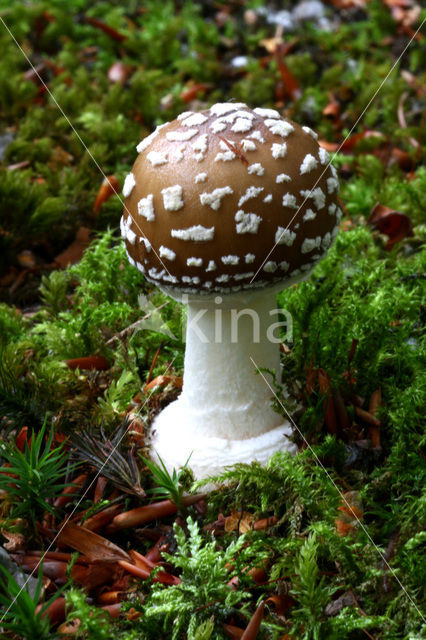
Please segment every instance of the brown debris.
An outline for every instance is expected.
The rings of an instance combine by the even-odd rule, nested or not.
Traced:
[[[370,213],[368,220],[368,224],[377,229],[382,233],[388,236],[388,240],[385,246],[386,251],[390,251],[395,244],[407,237],[411,237],[414,235],[412,222],[410,217],[403,213],[399,212],[379,203],[376,203]]]
[[[106,358],[102,356],[92,355],[94,356],[88,356],[66,360],[65,362],[70,370],[76,370],[77,368],[81,370],[94,370],[101,371],[110,369],[110,365]]]
[[[85,250],[90,245],[90,231],[87,227],[81,226],[77,231],[75,239],[68,248],[54,258],[54,262],[61,268],[63,269],[72,264],[79,262]]]
[[[100,187],[96,198],[94,204],[93,208],[93,212],[97,214],[99,211],[103,203],[110,199],[114,195],[118,195],[120,190],[118,179],[114,175],[110,175],[105,177]]]
[[[335,521],[336,530],[339,536],[345,536],[355,531],[359,523],[363,516],[363,507],[360,492],[356,491],[348,491],[343,494],[343,498],[341,504],[338,508],[340,515]]]
[[[84,554],[90,561],[107,561],[130,560],[129,555],[122,549],[105,538],[84,527],[73,524],[68,522],[62,529],[58,537],[58,543],[62,546],[70,547]]]

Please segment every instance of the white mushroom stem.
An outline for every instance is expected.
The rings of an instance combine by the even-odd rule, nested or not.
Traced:
[[[198,479],[220,472],[225,466],[255,460],[265,463],[274,451],[281,450],[296,451],[296,447],[288,438],[291,433],[290,423],[272,409],[272,393],[262,376],[257,373],[255,365],[275,372],[277,381],[280,381],[280,363],[275,292],[268,289],[261,291],[214,298],[195,297],[188,302],[188,313],[183,388],[182,393],[176,401],[167,406],[154,422],[152,440],[153,454],[158,453],[169,469],[181,467],[192,452],[190,466]],[[272,376],[265,374],[270,382]]]

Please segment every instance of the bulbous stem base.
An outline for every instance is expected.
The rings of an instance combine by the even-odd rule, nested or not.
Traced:
[[[257,367],[275,373],[276,379],[280,383],[280,357],[275,295],[271,290],[220,298],[189,301],[183,389],[178,399],[165,408],[152,424],[152,456],[159,455],[169,469],[181,467],[192,453],[189,465],[198,480],[219,472],[226,466],[256,460],[264,464],[276,450],[296,452],[298,448],[289,439],[292,433],[290,423],[271,408],[272,393],[262,376],[257,373]],[[263,373],[272,382],[271,374]]]

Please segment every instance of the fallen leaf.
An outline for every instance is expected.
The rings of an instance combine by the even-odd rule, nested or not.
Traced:
[[[326,117],[332,120],[337,120],[340,114],[340,103],[336,99],[333,93],[329,93],[329,101],[327,105],[323,108],[322,114]]]
[[[69,153],[59,146],[57,146],[52,149],[51,155],[46,165],[53,171],[54,171],[65,166],[69,166],[72,162],[74,160],[74,156]]]
[[[65,597],[59,597],[47,607],[41,616],[43,618],[47,616],[52,624],[57,625],[65,621],[66,613],[66,604]],[[39,613],[43,605],[39,604],[36,608],[36,614]]]
[[[96,370],[98,371],[107,370],[110,368],[110,364],[106,358],[102,356],[95,356],[89,356],[71,359],[65,361],[66,365],[72,370],[76,370],[77,368],[81,370]]]
[[[255,522],[253,526],[253,529],[257,531],[260,530],[264,530],[269,528],[275,525],[278,521],[278,517],[276,516],[269,516],[271,517],[261,519]]]
[[[232,640],[238,640],[242,638],[244,631],[244,630],[234,625],[226,624],[222,624],[223,628],[227,636]]]
[[[355,406],[354,409],[355,415],[363,421],[370,425],[374,427],[380,427],[381,424],[379,420],[373,415],[369,412],[365,410],[360,407]]]
[[[87,473],[83,473],[74,478],[71,485],[66,487],[63,491],[61,495],[56,498],[53,505],[57,508],[63,508],[73,497],[79,490],[86,480],[87,478]]]
[[[261,40],[259,44],[267,50],[271,57],[279,50],[282,56],[286,56],[296,45],[299,41],[299,38],[295,38],[287,43],[283,41],[282,37],[278,36],[274,36],[274,37]]]
[[[77,618],[75,618],[69,622],[66,622],[60,625],[57,630],[61,636],[73,636],[77,635],[80,625],[80,620]]]
[[[157,387],[162,387],[166,386],[170,384],[175,387],[180,389],[182,388],[183,380],[182,376],[160,375],[155,378],[145,385],[144,390],[146,392],[151,390]]]
[[[24,250],[19,252],[16,257],[18,262],[21,267],[27,269],[31,269],[35,267],[37,263],[37,259],[34,253],[30,250]]]
[[[119,194],[119,184],[118,179],[113,175],[105,177],[98,192],[93,208],[94,213],[98,213],[100,208],[103,203],[110,199],[111,196]]]
[[[122,549],[105,538],[84,527],[68,522],[62,529],[58,537],[58,542],[62,545],[70,547],[78,551],[91,560],[94,561],[98,560],[107,561],[130,560],[129,555]]]
[[[284,54],[282,48],[278,47],[276,51],[275,55],[277,63],[284,89],[292,100],[297,100],[301,97],[302,93],[298,82],[285,63],[283,58]]]
[[[340,429],[343,433],[350,428],[351,424],[344,400],[339,390],[333,390],[333,402],[336,414]]]
[[[382,403],[382,397],[381,388],[377,388],[372,394],[370,398],[369,407],[369,413],[375,416]]]
[[[125,561],[119,561],[119,565],[131,574],[144,580],[150,578],[153,571],[156,567],[156,565],[134,550],[129,552],[135,564]],[[153,581],[168,585],[176,585],[181,583],[181,579],[165,571],[160,571],[152,577]]]
[[[254,567],[250,568],[245,568],[244,571],[246,573],[251,577],[256,584],[263,584],[267,582],[268,578],[268,576],[264,568],[260,567]]]
[[[90,245],[90,230],[82,225],[77,231],[75,239],[68,248],[54,258],[54,262],[59,265],[60,268],[65,268],[70,265],[79,262],[85,250]]]
[[[322,139],[318,139],[318,144],[322,147],[327,151],[331,153],[332,153],[336,152],[339,147],[339,144],[334,142],[327,141]]]
[[[96,484],[93,499],[94,503],[98,503],[102,498],[105,489],[108,481],[104,476],[99,476],[96,482]]]
[[[341,503],[338,509],[340,513],[339,517],[335,519],[335,524],[337,532],[339,536],[345,536],[354,531],[355,531],[359,523],[363,516],[363,508],[361,495],[359,491],[348,491],[343,494]]]
[[[117,515],[107,529],[107,533],[112,533],[124,528],[134,527],[166,516],[171,515],[177,512],[177,506],[170,500],[165,500],[159,502],[143,506]],[[206,497],[206,494],[197,494],[183,497],[183,505],[189,506]]]
[[[56,551],[40,551],[34,550],[28,551],[25,555],[21,557],[20,564],[26,564],[32,568],[32,569],[39,563],[41,558],[45,561],[46,560],[55,560],[67,563],[71,561],[72,556],[70,552]],[[80,556],[75,560],[76,564],[82,564],[86,566],[90,563],[88,559],[83,556]]]
[[[79,562],[75,563],[71,570],[71,575],[74,580],[89,590],[110,580],[114,574],[111,567],[111,561],[100,561],[95,564],[90,564],[84,565]],[[69,561],[44,560],[42,566],[43,576],[47,577],[59,584],[66,584],[68,580],[69,566]],[[19,562],[24,571],[30,571],[37,570],[40,563],[40,558],[33,558],[33,562]]]
[[[188,86],[181,92],[180,97],[183,102],[187,104],[195,100],[198,96],[203,94],[209,91],[213,88],[213,84],[209,83],[195,83]]]
[[[341,143],[330,142],[325,140],[320,140],[318,141],[321,147],[325,148],[327,151],[332,152],[339,150],[339,152],[352,152],[356,146],[361,140],[371,138],[383,138],[383,133],[378,131],[370,130],[366,130],[352,135],[347,138]]]
[[[374,228],[378,229],[382,233],[388,236],[388,240],[385,246],[386,251],[390,251],[396,243],[407,237],[413,237],[413,228],[411,218],[405,214],[394,210],[382,204],[376,203],[371,211],[367,222]]]
[[[127,591],[112,590],[114,591],[108,591],[104,592],[97,596],[97,603],[105,605],[115,604],[124,600],[127,598]]]
[[[246,512],[241,513],[241,512],[235,510],[231,510],[231,515],[225,518],[225,532],[230,533],[228,532],[237,531],[241,534],[243,534],[251,530],[254,522],[254,517],[252,513]]]
[[[257,638],[259,629],[263,618],[264,604],[265,604],[263,600],[258,606],[249,623],[242,636],[241,635],[241,640],[254,640]]]
[[[161,536],[157,541],[153,547],[147,552],[145,556],[147,560],[157,564],[163,560],[162,552],[168,553],[170,550],[170,544],[168,538],[165,536]]]
[[[133,608],[132,606],[126,613],[126,619],[129,621],[133,621],[139,619],[141,615],[142,615],[140,611],[135,610],[134,606]]]
[[[112,39],[119,42],[122,42],[127,39],[127,36],[121,33],[115,29],[111,27],[104,22],[96,18],[92,17],[86,17],[85,21],[96,28],[100,29],[105,33]]]
[[[288,594],[279,594],[268,597],[264,603],[273,605],[275,611],[277,615],[282,616],[286,614],[289,609],[295,604],[295,600]]]
[[[3,548],[10,552],[14,552],[24,550],[26,545],[26,536],[21,533],[17,533],[4,529],[0,529],[1,535],[9,541],[3,544]]]
[[[18,433],[15,438],[15,444],[19,451],[23,452],[25,445],[26,440],[27,442],[28,430],[28,426],[23,426]]]
[[[114,603],[116,604],[107,605],[100,608],[105,611],[113,618],[117,618],[121,615],[122,611],[122,607],[121,603]]]
[[[118,504],[114,504],[107,507],[96,513],[92,516],[88,518],[84,522],[84,527],[89,530],[93,531],[97,531],[101,530],[112,521],[115,516],[119,514],[122,510],[122,505]]]

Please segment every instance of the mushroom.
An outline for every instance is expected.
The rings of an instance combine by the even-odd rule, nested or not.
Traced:
[[[338,181],[326,150],[320,147],[312,130],[285,119],[275,109],[251,108],[241,103],[219,103],[201,112],[184,112],[175,120],[160,126],[137,146],[138,156],[124,186],[125,206],[121,226],[129,260],[153,283],[166,293],[188,305],[183,387],[181,395],[157,416],[152,427],[152,455],[161,457],[169,469],[181,467],[192,453],[190,464],[197,478],[208,477],[237,462],[265,461],[277,450],[296,452],[290,423],[271,408],[271,390],[256,368],[273,372],[280,382],[280,349],[271,327],[276,321],[276,292],[308,277],[334,241],[342,213],[337,203]]]

